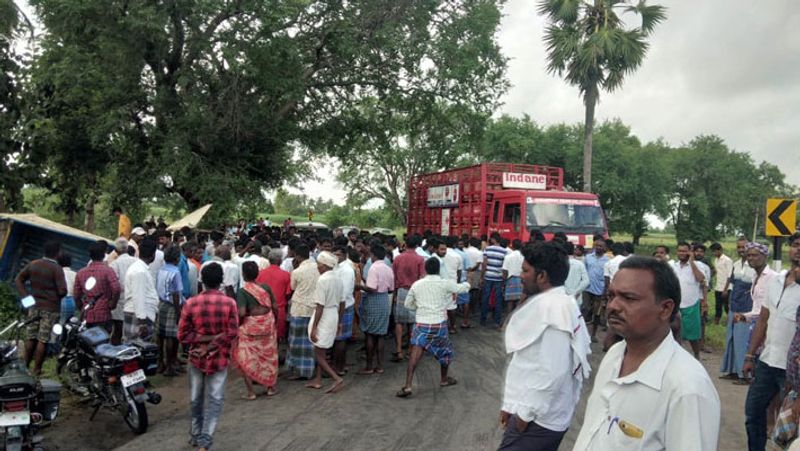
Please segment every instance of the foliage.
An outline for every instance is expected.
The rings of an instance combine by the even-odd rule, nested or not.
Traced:
[[[756,215],[763,216],[763,205],[766,198],[790,194],[794,189],[785,182],[785,177],[777,167],[766,162],[756,165],[748,154],[729,149],[721,138],[712,135],[697,137],[686,146],[669,152],[670,170],[674,191],[670,201],[671,218],[679,239],[714,239],[720,236],[751,232]]]
[[[17,160],[29,162],[35,173],[23,179],[61,194],[59,210],[74,220],[85,211],[90,224],[95,208],[119,205],[135,212],[144,201],[179,197],[188,211],[211,201],[210,223],[267,207],[262,190],[274,189],[308,174],[311,157],[325,153],[347,159],[353,155],[346,144],[379,127],[386,115],[399,111],[414,118],[417,131],[438,118],[423,113],[440,107],[489,111],[506,84],[502,80],[504,61],[493,38],[500,18],[496,0],[397,2],[388,0],[263,2],[174,0],[134,4],[121,0],[30,0],[46,31],[40,42],[41,53],[32,66],[25,89],[24,136]],[[365,115],[361,111],[366,103],[374,103],[377,114]],[[13,184],[3,179],[4,190]],[[10,167],[3,153],[5,170]]]
[[[442,18],[438,31],[418,30],[420,39],[429,40],[423,65],[412,65],[407,68],[420,75],[424,86],[436,80],[447,80],[448,95],[432,96],[429,90],[411,90],[403,95],[387,92],[364,98],[345,116],[353,129],[327,146],[329,154],[339,157],[340,164],[337,179],[348,191],[348,203],[359,206],[372,199],[382,200],[396,223],[404,223],[406,218],[406,190],[409,178],[415,174],[451,168],[472,156],[486,120],[498,105],[498,99],[509,87],[504,77],[506,60],[501,54],[495,36],[501,18],[497,1],[442,2],[437,15]]]
[[[595,187],[592,182],[592,143],[595,108],[601,89],[611,92],[621,87],[624,78],[634,72],[642,63],[648,49],[647,37],[653,32],[657,24],[666,19],[665,7],[657,5],[648,5],[645,0],[630,1],[626,0],[596,0],[592,3],[572,0],[540,0],[538,11],[551,22],[546,29],[544,38],[548,56],[548,71],[564,77],[569,84],[578,87],[586,108],[586,118],[584,122],[583,191],[591,192]],[[622,16],[626,12],[640,18],[639,26],[627,28]]]
[[[4,327],[15,320],[20,316],[20,310],[18,298],[16,292],[13,288],[10,283],[4,282],[0,282],[0,328]]]
[[[765,162],[756,164],[747,154],[730,150],[721,138],[714,136],[699,136],[686,146],[675,148],[660,140],[643,145],[620,120],[600,123],[595,130],[596,171],[599,175],[594,188],[605,208],[612,233],[629,233],[635,243],[647,232],[646,214],[671,219],[667,226],[682,239],[708,240],[752,230],[755,210],[763,207],[764,199],[771,196],[790,195],[795,188],[788,185],[780,168]],[[501,116],[487,125],[477,158],[483,161],[501,161],[559,166],[565,168],[565,185],[567,189],[578,189],[580,185],[580,125],[557,124],[546,127],[539,126],[528,117],[516,118]]]

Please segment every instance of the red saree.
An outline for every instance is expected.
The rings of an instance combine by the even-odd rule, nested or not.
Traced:
[[[275,385],[278,371],[278,356],[274,316],[271,312],[265,315],[255,316],[246,316],[242,321],[238,330],[238,338],[232,354],[235,364],[246,377],[265,387],[271,387]],[[248,281],[243,289],[252,296],[263,306],[271,308],[269,295],[266,290],[254,283]]]

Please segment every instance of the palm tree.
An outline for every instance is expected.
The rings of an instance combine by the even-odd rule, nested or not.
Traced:
[[[648,5],[645,0],[635,2],[624,0],[541,0],[537,11],[551,21],[545,32],[545,41],[548,54],[548,72],[564,76],[569,84],[579,87],[585,106],[584,150],[583,161],[583,190],[591,193],[592,139],[595,110],[601,88],[610,93],[621,86],[625,76],[633,72],[641,65],[649,46],[646,40],[658,24],[666,18],[666,9],[658,5]],[[620,18],[623,13],[637,14],[642,23],[637,27],[630,27]]]

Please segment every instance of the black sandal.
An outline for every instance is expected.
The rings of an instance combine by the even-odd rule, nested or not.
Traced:
[[[406,398],[412,395],[412,388],[403,387],[396,393],[396,397],[402,398]]]
[[[452,386],[457,384],[457,380],[455,378],[448,376],[445,382],[441,382],[440,385],[440,387],[445,387]]]

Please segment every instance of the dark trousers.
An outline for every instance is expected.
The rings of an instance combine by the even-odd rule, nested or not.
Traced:
[[[500,445],[497,451],[557,451],[566,431],[552,431],[542,427],[534,422],[530,422],[522,433],[517,430],[517,419],[516,415],[512,415],[509,420]]]
[[[767,409],[774,396],[784,388],[785,376],[785,370],[771,367],[759,360],[756,364],[755,371],[755,377],[748,390],[745,406],[746,428],[748,439],[748,451],[764,451],[767,438]]]
[[[727,314],[729,314],[729,297],[730,291],[726,291],[724,295],[722,291],[715,291],[715,319],[717,320],[721,319],[723,311]]]
[[[492,291],[494,290],[494,297],[495,303],[493,311],[493,318],[496,326],[501,327],[502,323],[504,294],[503,293],[504,281],[500,280],[498,281],[484,280],[482,291],[482,296],[480,322],[483,325],[486,321],[488,316],[489,306]]]

